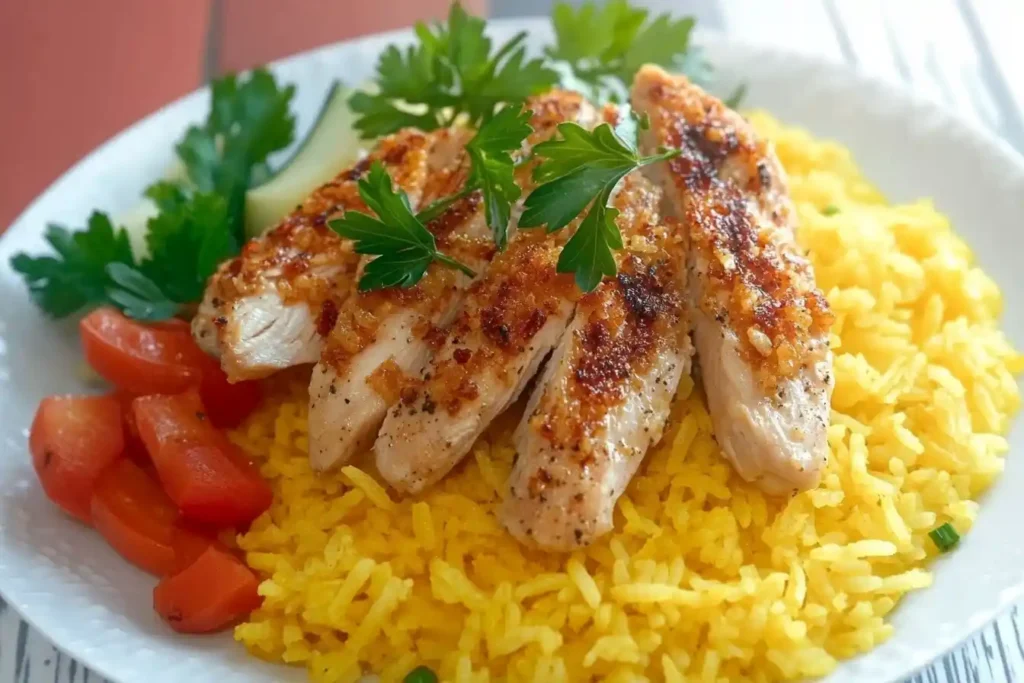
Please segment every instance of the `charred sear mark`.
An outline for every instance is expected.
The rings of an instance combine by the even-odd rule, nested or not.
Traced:
[[[444,329],[435,325],[430,325],[423,334],[424,341],[435,351],[443,345],[446,337],[446,333]]]
[[[733,184],[715,183],[701,201],[693,203],[688,215],[691,232],[691,247],[707,264],[707,273],[711,290],[724,293],[725,311],[710,302],[715,298],[710,296],[703,304],[706,312],[716,319],[728,319],[736,331],[748,360],[762,370],[763,380],[773,376],[779,379],[790,376],[799,369],[799,361],[805,354],[809,336],[826,334],[833,316],[821,292],[815,287],[805,260],[785,251],[771,240],[772,229],[761,231],[748,201]]]
[[[576,388],[588,397],[587,404],[596,399],[607,405],[621,400],[627,389],[628,379],[646,369],[652,361],[659,339],[663,339],[669,326],[677,320],[681,305],[678,294],[664,286],[662,269],[657,266],[644,267],[634,261],[619,274],[614,282],[606,284],[605,303],[592,308],[587,324],[578,332],[580,349],[574,370]]]
[[[741,144],[734,130],[727,127],[721,122],[708,117],[695,123],[680,119],[670,135],[670,146],[682,150],[682,154],[670,162],[672,170],[677,176],[683,179],[687,188],[695,190],[705,187],[718,173],[724,161],[739,149]]]
[[[482,201],[482,197],[480,191],[476,191],[457,201],[449,207],[439,216],[426,225],[427,229],[440,241],[441,246],[445,246],[447,242],[446,238],[457,228],[476,213]]]
[[[336,303],[332,300],[328,299],[322,304],[319,316],[317,322],[317,332],[322,337],[326,337],[333,330],[338,318],[338,308]]]
[[[343,179],[351,181],[355,181],[361,178],[369,169],[373,161],[373,157],[367,156],[360,160],[347,171],[343,172],[341,176]]]
[[[672,296],[666,293],[657,277],[657,266],[651,266],[644,272],[635,274],[627,272],[621,272],[617,277],[618,284],[628,309],[636,320],[649,324],[653,322],[657,315],[677,305]]]

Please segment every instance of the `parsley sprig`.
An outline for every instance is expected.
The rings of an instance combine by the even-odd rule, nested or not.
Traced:
[[[706,73],[706,66],[699,53],[690,47],[690,36],[695,22],[692,17],[674,18],[666,13],[649,20],[649,10],[631,7],[626,0],[612,0],[602,6],[587,1],[577,9],[566,3],[557,3],[551,15],[557,43],[544,51],[549,58],[566,63],[589,96],[597,100],[625,101],[628,84],[642,64],[651,63],[683,71],[701,81]]]
[[[289,109],[294,87],[279,87],[271,74],[259,68],[241,80],[230,74],[212,85],[211,111],[203,124],[190,127],[175,148],[188,176],[188,183],[157,182],[144,192],[156,205],[159,213],[148,221],[145,239],[150,254],[144,259],[136,259],[124,228],[115,228],[107,213],[93,212],[84,230],[74,232],[52,224],[45,235],[55,255],[36,256],[20,253],[13,257],[11,267],[23,276],[36,303],[52,317],[64,317],[96,306],[111,305],[138,319],[157,320],[172,317],[201,298],[205,282],[221,262],[237,253],[244,239],[244,194],[265,170],[269,155],[291,143],[294,133],[294,118]]]
[[[295,90],[294,86],[279,87],[272,75],[264,69],[255,69],[247,79],[239,81],[232,73],[212,83],[211,109],[204,124],[190,127],[175,150],[185,165],[191,185],[200,193],[214,193],[226,199],[230,231],[239,245],[244,241],[244,213],[245,193],[254,182],[254,174],[265,173],[267,159],[272,153],[288,146],[294,140],[295,118],[289,109]]]
[[[392,180],[384,167],[378,160],[371,165],[367,176],[358,182],[359,193],[364,202],[377,216],[354,210],[345,212],[341,218],[330,221],[329,226],[341,235],[354,241],[356,252],[378,257],[368,263],[359,284],[359,290],[365,291],[389,287],[410,287],[421,280],[430,264],[435,260],[473,277],[475,273],[469,267],[439,252],[433,235],[413,212],[405,191],[393,189]]]
[[[88,218],[87,229],[73,232],[62,226],[52,224],[47,227],[44,236],[55,255],[32,257],[24,253],[16,254],[11,261],[12,268],[22,275],[36,304],[53,317],[64,317],[84,308],[100,305],[110,301],[110,290],[117,287],[106,271],[108,265],[117,264],[133,268],[135,263],[127,233],[122,229],[115,229],[108,216],[99,212],[95,212]]]
[[[378,60],[375,92],[357,92],[349,101],[357,116],[355,127],[366,137],[380,136],[410,125],[429,130],[460,123],[479,129],[467,146],[472,168],[462,191],[436,201],[414,214],[404,193],[394,190],[384,167],[376,165],[359,186],[373,215],[351,212],[332,226],[355,241],[360,253],[375,255],[359,284],[362,289],[415,285],[434,260],[471,275],[470,268],[440,252],[427,225],[463,197],[479,191],[497,249],[507,247],[511,209],[522,193],[514,179],[514,154],[532,131],[523,100],[558,83],[557,67],[568,68],[580,90],[599,100],[622,100],[635,71],[648,61],[682,70],[699,82],[707,76],[708,66],[689,42],[693,19],[651,15],[623,0],[612,0],[602,6],[586,1],[577,10],[563,3],[556,6],[553,19],[557,41],[543,59],[527,58],[524,33],[496,46],[485,33],[485,22],[453,3],[446,23],[416,25],[414,45],[387,48]],[[289,107],[295,89],[279,86],[268,72],[259,68],[243,79],[229,76],[213,84],[210,113],[203,123],[189,128],[175,149],[186,170],[188,182],[155,184],[146,191],[160,211],[147,225],[148,258],[136,259],[123,229],[116,228],[105,214],[94,213],[81,233],[50,225],[45,236],[55,253],[43,256],[16,255],[11,264],[24,278],[37,304],[56,318],[99,305],[114,305],[134,317],[154,320],[177,314],[201,298],[206,280],[223,260],[237,253],[244,239],[245,191],[268,175],[268,157],[292,142],[295,122]],[[616,269],[614,251],[623,247],[615,221],[618,212],[608,205],[617,182],[634,169],[671,157],[675,151],[640,157],[635,143],[637,119],[627,115],[614,130],[606,124],[591,132],[573,124],[559,126],[560,137],[537,146],[534,153],[544,161],[534,170],[539,186],[527,197],[520,226],[560,230],[587,211],[561,253],[557,269],[575,274],[579,288],[589,291]]]
[[[357,92],[350,98],[350,107],[360,115],[355,125],[364,137],[370,138],[389,134],[409,125],[430,131],[463,120],[474,128],[492,117],[501,103],[520,103],[529,96],[548,89],[557,82],[557,73],[546,66],[542,59],[527,59],[523,43],[527,34],[521,33],[492,52],[492,42],[484,33],[486,21],[469,15],[457,1],[451,6],[447,23],[430,26],[421,22],[414,27],[418,43],[403,50],[396,46],[389,46],[380,56],[377,66],[376,93]]]
[[[624,245],[615,221],[619,211],[607,205],[615,186],[629,173],[644,166],[678,156],[679,150],[662,150],[656,155],[639,156],[636,142],[636,119],[628,112],[616,131],[605,122],[591,132],[574,123],[563,123],[558,126],[558,137],[537,145],[534,152],[545,160],[535,168],[534,177],[540,184],[527,198],[519,226],[525,228],[545,226],[549,233],[563,229],[590,204],[590,209],[576,231],[563,248],[557,266],[558,272],[574,272],[577,285],[584,292],[593,291],[604,276],[616,274],[616,264],[613,252]]]
[[[457,201],[477,191],[482,193],[487,221],[499,250],[505,248],[512,203],[518,200],[521,191],[515,181],[512,152],[521,148],[524,140],[532,131],[529,122],[532,113],[517,106],[504,108],[484,124],[466,146],[472,164],[470,173],[462,189],[456,194],[437,200],[417,214],[413,213],[406,194],[392,188],[392,180],[383,165],[374,162],[367,177],[359,182],[360,196],[377,217],[351,210],[329,224],[337,233],[355,241],[356,252],[378,256],[366,268],[358,286],[363,291],[393,286],[411,287],[421,280],[431,262],[436,261],[460,270],[471,277],[475,275],[471,269],[441,252],[426,224],[440,216]]]

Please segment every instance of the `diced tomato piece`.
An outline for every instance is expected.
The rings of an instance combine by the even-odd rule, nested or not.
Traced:
[[[110,467],[100,476],[92,496],[91,506],[93,525],[114,549],[135,565],[157,576],[171,574],[177,567],[174,545],[174,524],[178,514],[177,508],[155,480],[130,460],[121,460]]]
[[[161,580],[153,591],[154,609],[175,631],[186,633],[204,633],[218,630],[242,619],[262,603],[257,591],[259,581],[252,571],[232,554],[211,545],[193,563],[179,573]]]
[[[138,430],[133,411],[132,404],[137,395],[121,390],[115,390],[108,395],[118,401],[121,409],[126,438],[139,438]]]
[[[124,432],[119,402],[114,398],[95,396],[50,396],[40,403],[31,428],[29,444],[35,470],[48,497],[67,512],[87,523],[91,522],[90,501],[95,484],[101,473],[121,456],[124,450]]]
[[[269,507],[272,501],[272,491],[256,469],[224,434],[212,426],[195,390],[176,395],[156,395],[140,397],[133,404],[139,430],[165,490],[186,519],[215,527],[238,526],[251,522]]]
[[[172,574],[176,574],[190,566],[208,548],[213,546],[226,552],[230,552],[222,543],[202,531],[197,530],[193,527],[184,523],[180,520],[174,525],[172,544],[175,551],[175,560]]]
[[[137,394],[181,392],[200,380],[203,354],[194,343],[187,328],[177,324],[145,325],[129,319],[113,308],[99,308],[81,320],[80,330],[85,357],[95,371],[120,389]]]
[[[142,467],[149,474],[155,477],[155,471],[139,434],[131,402],[137,397],[133,394],[120,390],[115,390],[109,394],[118,401],[121,407],[122,418],[124,429],[125,446],[124,451],[126,457]]]
[[[180,523],[177,508],[160,486],[156,479],[130,460],[124,459],[116,462],[103,472],[96,484],[91,503],[93,525],[112,547],[132,563],[144,570],[161,577],[174,574],[189,566],[211,545],[222,546],[216,539]]]
[[[262,383],[254,380],[230,383],[225,372],[221,368],[217,360],[209,356],[204,356],[202,367],[202,377],[199,389],[202,402],[213,425],[220,428],[234,428],[243,422],[261,403],[263,396]]]

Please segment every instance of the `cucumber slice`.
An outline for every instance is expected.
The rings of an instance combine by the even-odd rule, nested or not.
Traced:
[[[367,145],[353,127],[354,115],[347,104],[351,90],[335,83],[329,91],[319,114],[310,132],[290,159],[266,182],[249,190],[246,199],[245,221],[247,238],[258,236],[290,212],[316,188],[356,161]]]
[[[145,196],[140,202],[130,209],[114,217],[115,226],[124,228],[128,236],[133,253],[136,259],[141,260],[148,255],[148,246],[146,242],[146,235],[148,231],[148,220],[157,215],[159,211],[155,203]]]

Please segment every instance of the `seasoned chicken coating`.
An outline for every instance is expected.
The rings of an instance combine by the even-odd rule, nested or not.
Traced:
[[[650,173],[662,183],[674,214],[682,221],[687,241],[690,297],[694,320],[694,338],[716,439],[740,475],[773,495],[816,487],[827,460],[827,429],[833,383],[828,335],[833,316],[815,281],[812,268],[794,242],[794,212],[788,198],[785,175],[769,143],[757,137],[749,123],[682,76],[671,76],[658,67],[644,66],[635,77],[632,94],[633,107],[651,120],[641,146],[648,152],[662,146],[683,150],[681,156],[666,164],[652,165]]]
[[[353,275],[360,261],[351,244],[327,227],[327,220],[349,209],[367,210],[358,193],[358,181],[376,159],[383,163],[398,186],[407,192],[414,207],[418,204],[428,175],[427,158],[436,136],[409,129],[381,140],[371,154],[321,187],[267,234],[249,241],[238,256],[222,264],[207,284],[206,293],[192,324],[193,335],[203,350],[220,358],[222,366],[232,380],[258,378],[295,365],[315,362],[320,358],[321,336],[331,329],[321,317],[321,309],[329,315],[354,289]]]
[[[515,401],[546,358],[558,345],[571,319],[580,294],[571,274],[557,274],[556,267],[560,251],[572,228],[548,235],[538,230],[522,231],[506,252],[497,256],[483,279],[473,285],[463,309],[425,373],[423,384],[390,411],[375,445],[378,471],[397,489],[415,492],[440,479],[459,462],[489,423]],[[636,191],[640,184],[631,179],[623,181],[611,204],[621,212],[616,221],[626,240],[647,228],[648,193]]]
[[[651,445],[660,440],[681,377],[689,374],[693,350],[689,337],[689,319],[683,302],[686,276],[684,251],[678,223],[661,224],[658,209],[661,193],[637,172],[627,177],[619,202],[635,214],[625,219],[638,228],[625,249],[616,278],[606,280],[578,303],[573,319],[534,390],[515,437],[517,456],[499,518],[518,540],[549,550],[566,551],[587,545],[612,528],[614,507]]]
[[[344,302],[322,352],[322,358],[312,376],[310,391],[310,458],[314,468],[325,469],[348,460],[355,452],[371,445],[388,409],[401,395],[410,396],[410,385],[427,363],[436,343],[461,307],[470,278],[440,264],[433,264],[424,279],[411,289],[392,289],[356,294]],[[441,250],[472,268],[478,275],[485,272],[496,250],[479,191],[459,201],[428,225]],[[472,134],[468,131],[458,131],[444,144],[436,144],[429,165],[434,171],[427,180],[422,203],[457,193],[467,180],[472,165],[464,149]],[[534,112],[531,123],[535,130],[518,154],[521,158],[532,145],[552,135],[556,123],[577,119],[589,108],[577,94],[554,91],[527,101],[526,108]],[[517,174],[517,182],[528,187],[531,169],[524,165]]]

